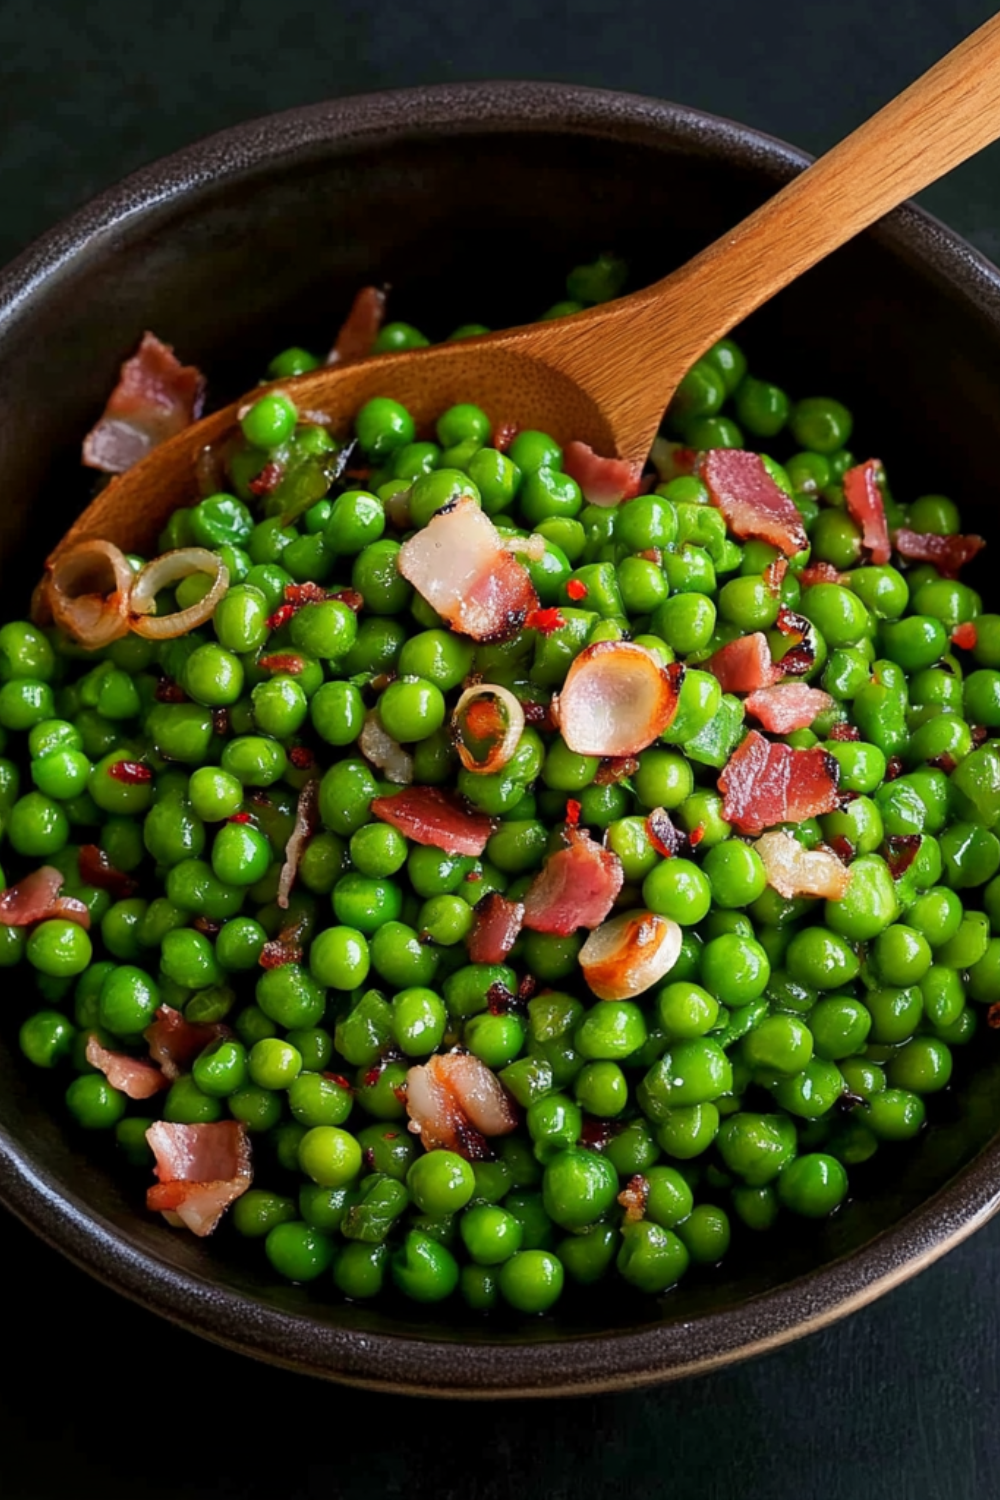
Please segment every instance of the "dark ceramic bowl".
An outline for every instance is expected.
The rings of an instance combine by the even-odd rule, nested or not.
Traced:
[[[748,129],[683,108],[624,95],[551,85],[485,84],[370,96],[293,112],[227,132],[134,176],[33,246],[0,280],[0,575],[8,608],[23,606],[43,556],[85,495],[76,455],[123,358],[148,326],[211,373],[216,397],[238,393],[275,350],[291,343],[321,344],[361,283],[389,280],[394,310],[440,338],[459,322],[517,323],[557,298],[567,267],[610,246],[628,255],[637,285],[667,272],[739,219],[807,163],[802,153]],[[981,1035],[948,1097],[934,1100],[932,1125],[914,1145],[881,1151],[869,1171],[855,1174],[855,1199],[831,1221],[741,1243],[720,1272],[692,1278],[657,1304],[610,1300],[600,1291],[548,1319],[488,1326],[450,1306],[438,1313],[344,1305],[270,1280],[261,1254],[249,1255],[226,1230],[208,1244],[170,1230],[144,1212],[138,1192],[90,1142],[66,1130],[58,1099],[21,1065],[12,1036],[24,1000],[5,994],[0,1039],[0,1198],[39,1234],[105,1283],[195,1332],[267,1361],[377,1389],[491,1396],[595,1391],[675,1378],[779,1345],[857,1308],[921,1269],[982,1224],[1000,1202],[1000,1066],[992,1033]],[[977,529],[995,535],[996,433],[1000,426],[1000,275],[959,239],[919,210],[906,206],[782,294],[741,332],[755,369],[800,394],[830,392],[846,398],[857,413],[856,450],[886,460],[898,494],[946,490],[972,511]]]

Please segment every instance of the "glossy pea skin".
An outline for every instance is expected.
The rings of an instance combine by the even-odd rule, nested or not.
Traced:
[[[898,902],[892,877],[884,860],[878,854],[863,855],[853,863],[852,880],[844,897],[839,901],[826,901],[824,909],[824,920],[832,932],[853,941],[867,941],[876,937],[895,920],[898,912]],[[798,942],[804,934],[792,942]]]
[[[542,1189],[543,1202],[549,1217],[562,1228],[569,1230],[587,1228],[611,1208],[618,1191],[618,1175],[611,1163],[598,1153],[580,1148],[572,1148],[553,1154],[545,1167]]]

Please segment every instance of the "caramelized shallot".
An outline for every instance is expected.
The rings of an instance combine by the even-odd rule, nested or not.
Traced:
[[[501,769],[516,751],[525,725],[524,709],[518,699],[505,687],[489,683],[480,683],[463,690],[452,714],[452,736],[461,763],[467,770],[482,774],[491,774]],[[480,759],[473,754],[466,742],[466,735],[475,740],[488,742],[488,752]]]
[[[377,710],[373,708],[367,714],[358,741],[359,748],[367,760],[384,772],[387,780],[400,785],[412,784],[414,769],[413,758],[386,731]]]
[[[69,636],[91,650],[101,649],[128,634],[130,598],[136,576],[123,553],[110,542],[95,538],[81,541],[64,552],[56,552],[46,563],[47,575],[38,591],[32,615],[38,617],[39,607],[48,608],[56,624]]]
[[[633,756],[650,745],[668,727],[676,712],[683,668],[674,663],[664,669],[649,649],[626,641],[603,641],[585,648],[573,661],[561,692],[552,701],[552,714],[568,747],[575,753],[614,758]]]
[[[488,1159],[491,1154],[486,1138],[508,1134],[516,1127],[517,1118],[512,1102],[497,1078],[481,1060],[469,1053],[453,1052],[431,1056],[427,1063],[409,1069],[406,1079],[406,1107],[410,1118],[409,1131],[419,1135],[426,1150],[445,1149],[453,1151],[471,1161]]]
[[[137,634],[153,640],[172,639],[188,633],[212,618],[216,606],[229,587],[229,571],[217,553],[202,547],[185,547],[166,552],[147,564],[139,574],[132,588],[129,606],[131,627]],[[155,616],[156,598],[162,589],[171,586],[196,573],[204,573],[214,578],[212,586],[201,600],[185,609],[163,616]]]
[[[628,911],[605,922],[590,934],[579,953],[579,962],[588,986],[600,1000],[629,999],[647,990],[665,976],[676,962],[681,950],[682,930],[673,920],[645,911]]]
[[[851,881],[851,872],[832,851],[821,848],[807,850],[786,831],[774,830],[762,835],[754,845],[766,870],[769,885],[788,900],[797,896],[818,897],[839,901],[845,894]]]

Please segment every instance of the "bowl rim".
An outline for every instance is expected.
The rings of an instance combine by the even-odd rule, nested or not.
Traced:
[[[0,1126],[0,1201],[32,1230],[97,1280],[190,1331],[256,1359],[344,1383],[394,1393],[490,1398],[582,1394],[636,1387],[703,1372],[783,1345],[857,1310],[925,1268],[976,1230],[1000,1208],[1000,1135],[992,1140],[931,1198],[860,1248],[741,1304],[691,1320],[533,1342],[448,1343],[416,1333],[372,1333],[334,1325],[260,1301],[136,1248],[113,1223],[31,1161],[30,1153]],[[34,241],[0,275],[0,330],[30,314],[33,300],[135,225],[145,232],[183,199],[194,204],[225,180],[244,180],[329,154],[333,142],[348,148],[427,136],[536,132],[609,136],[668,149],[673,144],[727,157],[742,167],[762,166],[786,181],[810,163],[809,155],[768,134],[695,108],[629,93],[558,83],[495,80],[368,93],[263,116],[207,137],[128,176]],[[926,211],[907,202],[868,232],[902,258],[918,262],[1000,328],[1000,272],[978,251]]]

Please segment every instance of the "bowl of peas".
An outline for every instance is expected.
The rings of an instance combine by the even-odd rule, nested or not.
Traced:
[[[951,232],[909,205],[807,275],[701,359],[682,383],[642,478],[478,407],[464,391],[426,432],[388,390],[359,410],[351,433],[330,432],[295,391],[331,348],[343,359],[575,312],[667,273],[803,168],[801,153],[740,126],[666,103],[556,85],[480,84],[371,96],[293,112],[228,131],[132,177],[36,244],[0,278],[1,452],[10,481],[0,532],[7,605],[0,628],[0,965],[8,971],[0,1038],[0,1199],[91,1274],[200,1335],[324,1378],[398,1391],[483,1396],[577,1393],[677,1378],[784,1343],[853,1310],[921,1269],[984,1222],[1000,1203],[1000,936],[1000,603],[991,592],[993,433],[999,417],[1000,275]],[[266,383],[160,527],[55,545],[109,476],[202,410]]]

